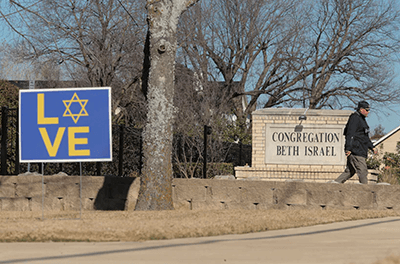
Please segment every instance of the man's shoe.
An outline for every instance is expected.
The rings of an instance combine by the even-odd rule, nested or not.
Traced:
[[[334,180],[330,180],[332,181],[328,181],[327,183],[331,183],[338,184],[340,183]]]

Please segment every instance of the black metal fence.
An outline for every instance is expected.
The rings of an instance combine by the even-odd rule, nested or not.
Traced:
[[[1,155],[1,174],[4,175],[15,174],[19,174],[20,170],[19,158],[18,123],[18,108],[9,108],[3,106],[1,109],[1,127],[0,131],[1,145],[0,151]]]
[[[18,109],[10,109],[2,106],[0,115],[1,119],[0,138],[1,136],[1,175],[16,175],[26,172],[38,172],[42,174],[51,175],[63,172],[69,175],[85,175],[92,176],[96,175],[125,176],[135,176],[139,175],[142,167],[142,129],[120,125],[112,125],[112,148],[113,162],[107,162],[56,163],[19,163]],[[226,162],[236,165],[243,165],[246,163],[250,164],[251,160],[251,146],[239,144],[228,143],[232,145],[229,149],[231,151],[226,156]]]

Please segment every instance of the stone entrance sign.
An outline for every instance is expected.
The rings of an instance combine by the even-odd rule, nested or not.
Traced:
[[[342,145],[343,137],[343,126],[339,125],[305,125],[301,130],[296,128],[293,124],[265,124],[266,139],[265,164],[314,164],[318,165],[325,164],[335,165],[343,163],[344,154]]]
[[[252,162],[251,166],[235,167],[235,174],[238,179],[277,180],[299,179],[310,181],[323,181],[335,179],[345,168],[346,158],[344,154],[344,141],[343,131],[349,116],[354,111],[348,110],[316,110],[275,108],[273,109],[264,109],[253,112],[252,145]]]

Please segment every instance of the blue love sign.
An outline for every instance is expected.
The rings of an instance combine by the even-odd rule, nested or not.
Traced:
[[[82,88],[58,89],[20,90],[19,97],[19,128],[20,162],[68,162],[91,161],[112,161],[111,112],[111,87],[105,87],[103,88]]]

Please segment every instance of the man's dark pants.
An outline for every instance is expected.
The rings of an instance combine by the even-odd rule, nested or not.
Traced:
[[[340,182],[338,183],[343,183],[349,179],[350,179],[356,172],[359,178],[359,182],[363,184],[367,184],[368,180],[367,176],[368,174],[368,170],[365,157],[357,156],[350,154],[347,158],[347,165],[345,170],[335,181]]]

